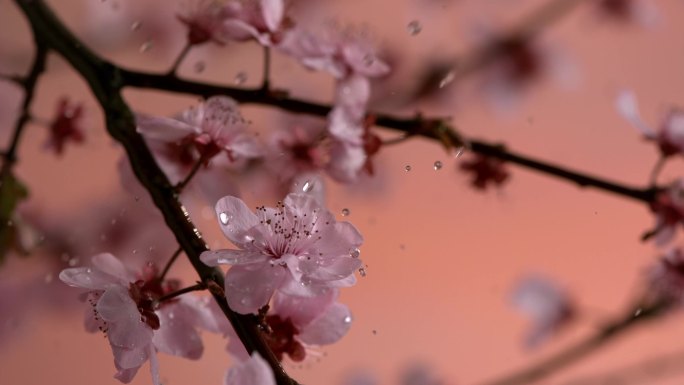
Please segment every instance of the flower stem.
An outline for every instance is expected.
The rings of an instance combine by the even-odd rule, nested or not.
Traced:
[[[185,187],[192,179],[199,170],[206,160],[205,156],[203,154],[197,162],[193,167],[185,178],[175,186],[175,190],[179,193],[183,192],[182,191]]]
[[[667,159],[666,156],[661,155],[655,164],[651,172],[650,177],[650,182],[651,186],[656,186],[657,184],[657,179]]]
[[[203,283],[199,282],[197,284],[169,293],[159,298],[157,302],[161,303],[167,301],[183,294],[195,291],[199,291],[206,290],[207,286]]]
[[[159,277],[159,281],[163,281],[166,275],[175,261],[182,251],[183,250],[180,246],[174,253],[166,264],[164,268]]]
[[[263,91],[268,91],[270,87],[270,78],[271,60],[271,56],[270,47],[264,45],[263,50],[263,75],[261,89]]]
[[[193,46],[189,43],[186,43],[185,45],[177,57],[172,65],[172,66],[168,73],[169,76],[175,76],[178,68],[191,48]]]

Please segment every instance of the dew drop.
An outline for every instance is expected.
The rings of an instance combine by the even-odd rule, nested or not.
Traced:
[[[194,65],[194,70],[196,73],[200,73],[204,71],[206,67],[206,66],[205,62],[201,61],[197,61]]]
[[[433,169],[436,171],[440,170],[443,166],[442,162],[438,160],[436,161],[435,161],[433,165]]]
[[[371,66],[375,61],[374,55],[370,54],[366,54],[363,59],[365,65],[367,66]]]
[[[230,219],[228,214],[224,212],[223,212],[219,214],[219,216],[220,222],[224,225],[228,225]]]
[[[406,165],[404,168],[405,171],[407,172],[411,171],[412,168],[411,165]]]
[[[449,71],[445,76],[445,77],[440,80],[439,87],[441,89],[445,87],[452,82],[455,78],[455,74],[453,71]]]
[[[303,185],[302,187],[302,191],[306,193],[310,192],[313,188],[315,183],[312,181],[307,180]]]
[[[79,263],[79,259],[75,257],[70,259],[69,258],[68,264],[70,267],[74,267],[75,266]]]
[[[352,322],[352,318],[351,315],[347,315],[347,317],[346,315],[343,321],[345,322],[343,323],[350,324]]]
[[[361,276],[362,277],[366,277],[367,273],[367,272],[364,267],[360,267],[358,271]]]
[[[145,53],[152,49],[153,45],[153,44],[152,40],[147,40],[140,46],[139,51],[141,53]]]
[[[421,32],[422,31],[422,27],[419,21],[415,20],[412,21],[407,24],[407,30],[411,36],[415,36]]]
[[[240,85],[244,84],[247,80],[248,77],[246,73],[242,71],[241,71],[237,73],[234,80],[235,84]]]
[[[139,30],[142,24],[142,22],[140,21],[134,21],[131,25],[130,29],[132,30],[130,31],[135,31]]]
[[[357,258],[359,257],[361,252],[360,251],[358,248],[352,248],[350,251],[350,256],[353,258]]]
[[[350,210],[347,208],[343,208],[341,212],[342,216],[346,216],[345,217],[350,215]]]

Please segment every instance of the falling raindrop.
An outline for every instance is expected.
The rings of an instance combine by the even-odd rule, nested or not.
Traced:
[[[377,330],[373,329],[375,330],[372,330],[372,333],[375,335],[377,335]]]
[[[413,20],[407,25],[407,29],[409,33],[411,36],[415,36],[421,32],[422,31],[422,27],[419,21],[415,20]]]
[[[341,212],[342,216],[349,216],[350,214],[350,210],[347,208],[343,208]]]
[[[200,73],[204,71],[206,67],[206,66],[205,62],[201,61],[197,61],[194,65],[194,70],[196,73]]]
[[[221,212],[219,215],[220,222],[224,225],[228,225],[230,219],[228,214],[224,212]]]
[[[141,53],[145,53],[152,49],[153,44],[152,40],[147,40],[140,46],[139,51]]]
[[[246,82],[248,77],[246,73],[242,71],[241,71],[236,75],[234,80],[235,84],[240,85],[244,84]]]
[[[142,21],[134,21],[131,25],[130,29],[133,31],[136,31],[140,29],[142,23],[140,22]]]
[[[435,161],[433,165],[433,169],[436,171],[440,170],[443,166],[442,162],[438,160],[436,161]]]
[[[366,277],[367,273],[367,272],[364,267],[360,267],[358,271],[361,276],[362,277]]]
[[[453,154],[454,158],[458,158],[461,157],[466,150],[466,146],[465,145],[461,145],[453,150]]]
[[[360,251],[358,248],[354,248],[350,250],[350,256],[353,258],[357,258],[359,257],[361,252]]]
[[[313,188],[315,183],[312,181],[307,180],[303,185],[302,187],[302,191],[306,193],[310,192]]]
[[[440,80],[439,87],[441,89],[443,88],[452,82],[455,78],[455,74],[453,71],[449,71],[445,76],[445,77]]]
[[[411,165],[406,165],[404,168],[405,171],[407,172],[411,171],[412,168]]]

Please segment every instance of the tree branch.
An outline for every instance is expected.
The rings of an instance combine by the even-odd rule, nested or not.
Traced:
[[[155,204],[163,214],[166,223],[187,255],[192,265],[204,284],[213,281],[223,287],[223,275],[219,269],[209,267],[202,263],[199,257],[207,248],[197,229],[190,220],[187,212],[180,203],[173,187],[157,164],[141,136],[137,133],[133,115],[121,95],[121,89],[123,85],[121,72],[117,67],[95,55],[60,22],[42,0],[14,0],[26,16],[35,35],[49,48],[63,56],[70,64],[87,82],[102,108],[105,115],[107,129],[111,136],[124,147],[136,176],[151,195]],[[298,383],[288,376],[261,336],[255,316],[238,314],[229,308],[224,298],[214,294],[215,299],[231,323],[248,352],[257,351],[270,364],[279,385],[292,385]]]

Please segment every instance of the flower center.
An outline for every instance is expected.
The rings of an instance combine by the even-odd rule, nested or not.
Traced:
[[[300,362],[305,359],[306,353],[304,346],[294,338],[300,332],[293,324],[290,318],[283,320],[279,315],[270,315],[265,317],[265,321],[269,328],[268,332],[264,336],[267,343],[274,354],[281,362],[285,353],[295,362]]]

